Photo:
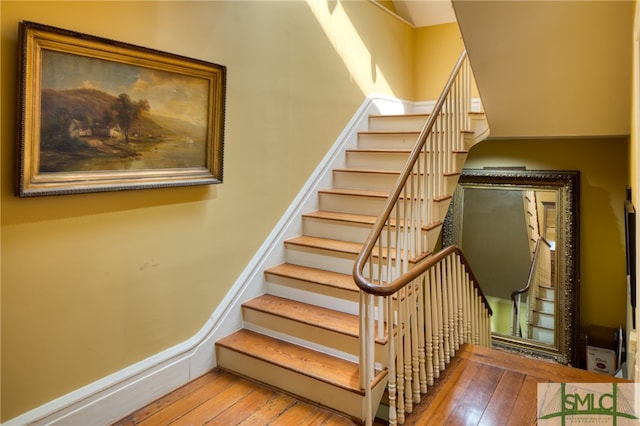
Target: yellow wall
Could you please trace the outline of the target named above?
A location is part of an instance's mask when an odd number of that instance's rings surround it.
[[[415,69],[416,81],[414,98],[418,100],[434,100],[438,98],[448,78],[450,73],[464,48],[460,32],[456,23],[449,23],[420,28],[416,29],[416,48]],[[430,78],[424,78],[427,74]]]
[[[413,68],[414,30],[368,2],[221,2],[5,2],[1,2],[1,148],[2,348],[2,417],[4,421],[188,339],[202,327],[368,93],[381,93],[409,99],[413,96]],[[224,183],[220,185],[21,199],[13,198],[17,33],[19,19],[38,22],[226,65],[228,74]]]
[[[580,170],[580,284],[580,322],[583,327],[593,324],[615,327],[625,325],[626,278],[624,232],[624,211],[625,189],[628,184],[628,142],[627,138],[605,139],[587,139],[537,140],[506,140],[484,141],[472,147],[464,168],[480,168],[488,166],[525,166],[531,170]]]

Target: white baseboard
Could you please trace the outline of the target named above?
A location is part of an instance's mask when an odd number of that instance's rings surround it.
[[[357,131],[366,130],[368,114],[399,114],[416,112],[416,104],[386,96],[370,95],[363,103],[334,144],[264,243],[201,330],[190,339],[173,347],[5,422],[4,426],[45,425],[72,425],[97,426],[110,424],[209,371],[216,366],[215,351],[215,341],[243,327],[240,306],[244,302],[265,292],[263,273],[264,269],[282,262],[284,258],[283,240],[301,233],[300,213],[317,207],[316,189],[330,184],[331,170],[344,162],[344,150],[357,144]]]

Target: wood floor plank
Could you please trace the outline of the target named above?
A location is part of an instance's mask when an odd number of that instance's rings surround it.
[[[524,381],[508,418],[507,417],[508,424],[520,424],[524,426],[537,424],[537,385],[546,381],[532,376],[527,376]]]
[[[491,397],[504,373],[503,369],[497,367],[486,365],[480,365],[476,371],[468,385],[464,389],[454,408],[449,415],[445,424],[456,425],[477,425],[486,409]]]
[[[344,418],[336,419],[333,413],[329,411],[318,409],[312,413],[304,419],[304,425],[322,425],[331,426],[345,425],[354,426],[348,419]]]
[[[178,419],[187,413],[215,396],[223,390],[234,383],[235,379],[231,374],[221,371],[221,374],[213,381],[196,389],[192,392],[170,404],[166,406],[159,411],[141,421],[135,424],[143,426],[148,426],[167,425]]]
[[[271,421],[279,416],[285,411],[291,407],[296,403],[296,399],[283,394],[279,394],[274,398],[273,398],[263,405],[256,408],[256,411],[252,413],[253,414],[240,422],[237,426],[263,426],[271,423]]]
[[[483,414],[478,423],[479,425],[490,426],[501,424],[504,420],[506,416],[510,415],[516,400],[525,380],[526,376],[517,372],[505,371],[500,380]]]
[[[408,415],[406,424],[419,425],[425,424],[442,425],[456,406],[463,395],[467,386],[469,385],[479,366],[466,360],[462,360],[462,362],[458,364],[458,368],[450,374],[439,379],[439,387],[433,388],[435,395],[428,405],[428,410],[424,411],[421,415],[414,414]],[[445,378],[447,380],[440,380]]]
[[[450,381],[454,382],[458,380],[465,363],[469,361],[455,356],[444,371],[440,373],[440,377],[435,380],[434,384],[428,387],[426,394],[421,394],[421,402],[414,406],[413,413],[407,417],[405,425],[417,425],[416,419],[421,419],[436,398],[439,393],[441,388],[446,385],[446,383]]]
[[[270,426],[278,426],[301,425],[307,425],[306,419],[311,417],[318,409],[318,408],[310,404],[300,401],[275,419],[270,424]]]
[[[247,381],[235,381],[229,386],[222,391],[212,395],[208,400],[173,421],[177,425],[203,425],[212,420],[228,407],[234,404],[253,389],[253,385]]]
[[[218,415],[203,423],[208,426],[222,426],[235,425],[250,417],[257,407],[263,406],[277,396],[276,392],[265,387],[252,387],[251,391],[236,402],[230,405]]]
[[[213,370],[179,388],[135,412],[128,416],[113,424],[113,426],[131,426],[136,425],[151,416],[191,394],[201,387],[209,384],[218,379],[226,373],[220,370]]]

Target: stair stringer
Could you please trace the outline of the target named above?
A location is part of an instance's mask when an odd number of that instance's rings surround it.
[[[217,364],[214,347],[217,340],[241,328],[243,324],[241,310],[242,303],[265,293],[264,270],[284,261],[284,240],[300,234],[302,227],[302,213],[316,209],[318,205],[317,189],[330,186],[333,168],[344,167],[345,159],[344,150],[357,146],[357,132],[366,130],[369,115],[384,114],[405,114],[414,112],[416,103],[384,95],[374,94],[366,98],[277,224],[201,329],[187,340],[25,413],[4,423],[3,426],[68,424],[109,424],[215,368]]]

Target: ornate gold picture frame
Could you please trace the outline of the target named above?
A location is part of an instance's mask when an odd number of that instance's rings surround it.
[[[226,67],[216,64],[31,22],[21,22],[19,32],[19,91],[16,195],[20,197],[222,183],[226,79]]]

